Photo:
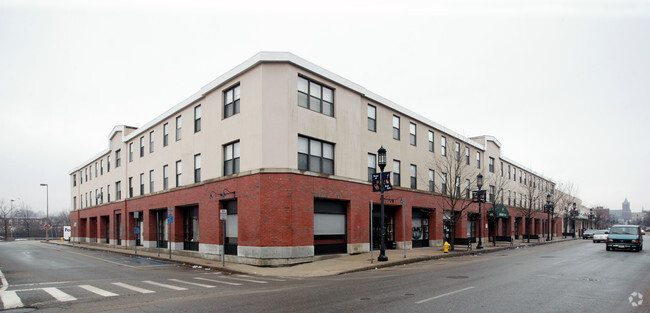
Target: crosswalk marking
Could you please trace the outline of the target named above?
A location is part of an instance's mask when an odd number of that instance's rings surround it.
[[[101,296],[107,297],[118,296],[118,294],[113,293],[96,287],[89,285],[79,285],[79,287],[91,292],[92,292]]]
[[[213,288],[217,286],[203,284],[191,282],[181,280],[177,279],[168,279],[171,281],[182,283],[186,284],[193,285],[206,288]]]
[[[155,293],[155,291],[150,290],[126,284],[120,282],[116,282],[111,284],[128,289],[134,291],[145,294],[150,293]]]
[[[179,291],[182,290],[187,290],[187,288],[170,285],[159,283],[151,281],[142,281],[145,283],[170,289]]]
[[[24,306],[21,300],[17,295],[15,291],[5,291],[1,293],[0,294],[0,300],[3,304],[4,306],[4,310],[23,307]]]
[[[273,281],[286,281],[286,279],[282,279],[266,277],[263,277],[263,279]],[[253,278],[252,276],[246,275],[240,274],[242,275],[237,275],[238,277]]]
[[[269,282],[263,281],[253,280],[249,279],[233,277],[229,276],[224,276],[224,278],[237,280],[242,281],[257,283],[264,284],[268,283]]]
[[[195,277],[195,279],[207,281],[224,284],[236,286],[240,286],[243,284],[238,283],[228,282],[217,280],[210,279],[199,277]]]
[[[77,300],[76,298],[56,288],[52,287],[47,287],[49,288],[43,288],[42,290],[48,293],[57,300],[62,302],[73,301]]]

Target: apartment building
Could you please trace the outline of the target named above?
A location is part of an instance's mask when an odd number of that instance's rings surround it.
[[[372,191],[371,174],[378,172],[377,150],[383,146],[387,151],[386,171],[391,173],[393,190],[386,193],[385,224],[388,248],[414,248],[441,245],[451,234],[449,227],[454,227],[455,237],[476,240],[478,227],[488,227],[481,235],[487,240],[490,235],[514,238],[524,234],[545,234],[547,218],[541,210],[546,195],[553,192],[554,184],[551,180],[501,155],[501,143],[492,136],[465,137],[308,61],[286,52],[260,52],[141,127],[117,126],[110,132],[106,149],[70,172],[73,240],[127,247],[162,248],[214,259],[224,254],[228,261],[259,265],[276,265],[310,262],[316,255],[332,253],[361,253],[379,245],[379,212],[371,208],[379,206],[379,194]],[[484,174],[489,207],[502,212],[489,224],[484,211],[481,226],[477,219],[479,206],[468,203],[478,173]],[[465,211],[447,207],[445,200],[456,191],[464,195]],[[526,216],[518,213],[523,208],[534,208],[535,214]],[[453,214],[462,214],[456,223],[449,223]],[[560,222],[552,228],[554,233],[561,232]]]

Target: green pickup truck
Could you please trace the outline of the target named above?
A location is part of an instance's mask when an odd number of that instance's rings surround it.
[[[618,249],[630,249],[637,252],[642,250],[643,246],[643,235],[640,226],[634,225],[614,225],[610,229],[606,243],[606,250],[608,251]]]

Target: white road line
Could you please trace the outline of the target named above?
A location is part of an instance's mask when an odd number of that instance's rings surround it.
[[[111,283],[114,285],[128,289],[134,291],[145,294],[151,293],[155,293],[155,291],[150,290],[142,288],[137,287],[119,282],[115,282],[117,283]]]
[[[187,290],[187,288],[170,285],[159,283],[151,281],[142,281],[145,283],[170,289],[179,291],[183,290]]]
[[[414,303],[419,304],[433,300],[450,295],[458,293],[471,289],[475,288],[473,287],[474,286],[470,287],[454,291],[440,295],[426,299],[416,302]]]
[[[118,294],[113,293],[96,287],[89,285],[79,285],[79,287],[96,294],[101,296],[106,297],[118,296]]]
[[[566,259],[553,263],[553,265],[557,265],[564,262],[568,261],[568,259]]]
[[[9,284],[1,270],[0,271],[0,283],[3,285],[0,288],[0,293],[4,292],[9,286]]]
[[[77,300],[76,298],[56,288],[50,287],[46,288],[41,289],[43,290],[59,301],[64,302],[73,301]]]
[[[286,279],[271,278],[269,277],[263,277],[263,279],[273,281],[286,281]],[[237,275],[239,277],[252,278],[254,278],[248,275]]]
[[[16,308],[20,308],[24,306],[21,300],[17,295],[15,291],[3,291],[5,292],[0,292],[0,300],[3,304],[3,310],[13,309]]]
[[[230,276],[225,276],[222,278],[228,279],[232,279],[242,281],[257,283],[264,284],[269,283],[265,281],[252,280],[250,279],[238,278]]]
[[[193,285],[206,288],[213,288],[217,286],[203,284],[191,282],[175,279],[168,279],[171,281],[182,283],[186,284]]]
[[[216,280],[199,277],[195,277],[195,279],[207,281],[224,284],[236,286],[240,286],[243,284],[238,283],[228,282]]]

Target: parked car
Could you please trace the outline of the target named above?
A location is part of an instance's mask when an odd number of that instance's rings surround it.
[[[636,225],[615,225],[611,227],[606,243],[606,250],[608,251],[618,249],[630,249],[637,252],[642,250],[643,246],[643,236],[641,233],[641,227]]]
[[[583,231],[582,238],[585,239],[592,239],[595,231],[596,230],[590,229]]]
[[[608,230],[597,230],[594,232],[593,239],[593,243],[602,242],[606,242],[609,232]]]

